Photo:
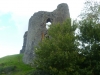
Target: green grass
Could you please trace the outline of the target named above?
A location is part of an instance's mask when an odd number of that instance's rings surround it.
[[[18,54],[14,55],[6,56],[2,58],[0,58],[0,75],[28,75],[26,74],[34,70],[34,68],[33,68],[29,65],[24,64],[22,61],[22,59],[23,55],[21,54]]]

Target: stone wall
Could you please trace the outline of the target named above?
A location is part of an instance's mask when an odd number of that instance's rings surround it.
[[[31,16],[31,18],[29,20],[29,27],[28,25],[27,39],[26,43],[25,47],[26,45],[25,50],[23,60],[24,63],[28,64],[32,63],[35,56],[34,51],[35,46],[39,45],[38,44],[42,39],[43,35],[45,35],[47,30],[46,28],[46,24],[47,22],[51,22],[52,24],[57,23],[61,23],[67,19],[68,18],[70,18],[69,9],[67,4],[65,3],[61,3],[63,4],[59,4],[57,7],[57,9],[52,12],[42,11],[40,11],[33,14],[35,15]]]
[[[27,32],[29,31],[26,31],[23,37],[23,45],[21,51],[20,49],[20,54],[23,54],[25,51],[27,38]]]

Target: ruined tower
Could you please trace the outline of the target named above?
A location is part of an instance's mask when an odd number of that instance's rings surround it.
[[[24,56],[23,59],[24,63],[29,64],[33,62],[34,56],[34,47],[38,45],[38,44],[41,40],[44,35],[45,34],[46,34],[47,29],[46,28],[46,24],[47,22],[51,22],[52,24],[57,23],[61,23],[67,19],[68,18],[70,18],[69,9],[67,4],[65,3],[61,3],[63,4],[59,4],[55,10],[51,12],[41,11],[34,13],[34,15],[29,19],[29,23],[27,35],[27,40],[25,46]]]

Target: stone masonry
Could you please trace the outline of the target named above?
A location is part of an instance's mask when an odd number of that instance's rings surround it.
[[[62,3],[60,4],[56,7],[58,8],[51,12],[44,11],[40,11],[33,14],[35,15],[31,16],[31,18],[29,20],[29,24],[28,28],[27,37],[23,38],[26,39],[28,39],[24,42],[23,46],[24,44],[24,48],[23,52],[24,54],[23,61],[25,64],[29,64],[32,63],[35,56],[34,51],[34,49],[42,39],[43,37],[46,33],[47,32],[46,25],[47,22],[51,22],[53,24],[57,23],[61,23],[67,19],[71,17],[70,16],[68,5],[66,3]]]
[[[20,54],[23,54],[25,51],[27,38],[27,32],[29,31],[26,31],[23,37],[24,38],[23,43],[22,49],[20,50]]]

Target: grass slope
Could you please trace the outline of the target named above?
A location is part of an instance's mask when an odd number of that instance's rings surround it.
[[[0,75],[28,75],[28,73],[34,70],[30,65],[27,65],[22,62],[22,59],[23,55],[21,54],[15,54],[17,55],[12,55],[1,58],[0,59]]]

